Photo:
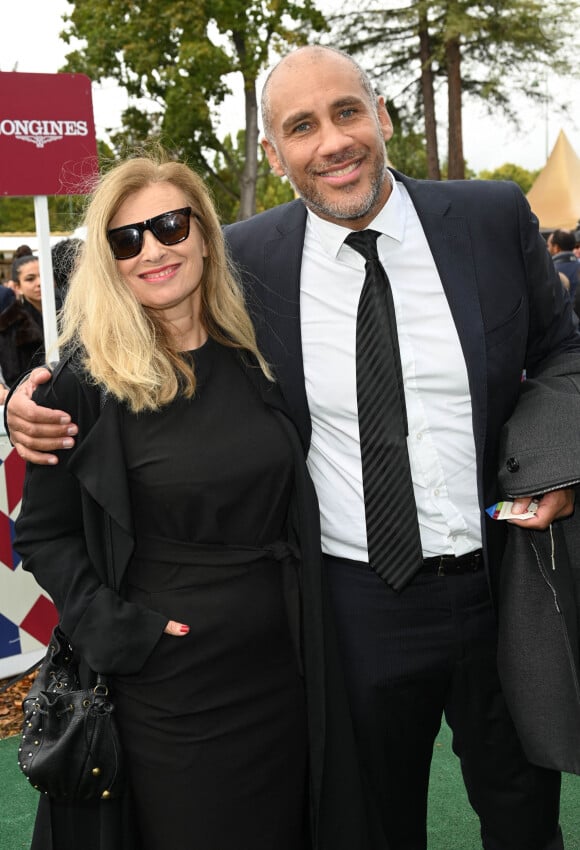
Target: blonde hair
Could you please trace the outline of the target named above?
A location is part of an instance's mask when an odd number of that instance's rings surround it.
[[[254,329],[247,311],[238,277],[227,255],[221,227],[208,192],[201,178],[184,164],[148,154],[130,159],[114,167],[100,179],[88,206],[85,219],[86,239],[69,286],[61,316],[59,345],[79,363],[94,381],[119,400],[126,402],[133,411],[156,410],[172,401],[179,391],[189,398],[195,394],[195,373],[188,359],[182,357],[168,329],[155,312],[141,305],[120,274],[107,239],[109,224],[123,202],[138,190],[156,183],[171,183],[181,191],[196,217],[208,250],[201,281],[201,322],[209,335],[223,345],[248,351],[254,355],[267,378],[273,380],[269,368],[257,347]]]

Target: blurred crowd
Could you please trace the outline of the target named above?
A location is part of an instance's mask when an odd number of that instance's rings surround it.
[[[0,284],[0,404],[4,403],[10,389],[24,372],[44,362],[45,358],[39,261],[32,248],[26,244],[22,244],[14,252],[9,280]],[[52,247],[52,261],[57,312],[62,304],[82,240],[75,238],[66,238]]]

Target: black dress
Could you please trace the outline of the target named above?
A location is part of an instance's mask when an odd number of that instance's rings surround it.
[[[236,353],[210,340],[194,354],[198,384],[194,400],[178,399],[160,413],[122,414],[121,425],[135,526],[136,552],[128,570],[127,598],[191,627],[185,638],[163,635],[139,674],[115,678],[116,701],[140,831],[139,846],[145,850],[298,850],[302,847],[306,790],[306,731],[304,694],[290,623],[294,620],[283,590],[294,567],[285,541],[287,512],[293,483],[292,456],[285,435],[247,377]]]

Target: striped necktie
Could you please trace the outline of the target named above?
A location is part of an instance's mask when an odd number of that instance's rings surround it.
[[[380,577],[397,591],[401,590],[419,569],[422,561],[422,551],[406,439],[408,431],[402,372],[394,307],[390,283],[378,256],[377,247],[378,232],[370,230],[352,232],[344,241],[365,258],[365,278],[358,306],[356,336],[357,399],[368,549],[370,566]]]

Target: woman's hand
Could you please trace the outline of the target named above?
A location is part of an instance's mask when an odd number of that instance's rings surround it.
[[[182,637],[189,633],[190,629],[187,625],[170,620],[167,624],[164,630],[166,634],[178,637]]]

